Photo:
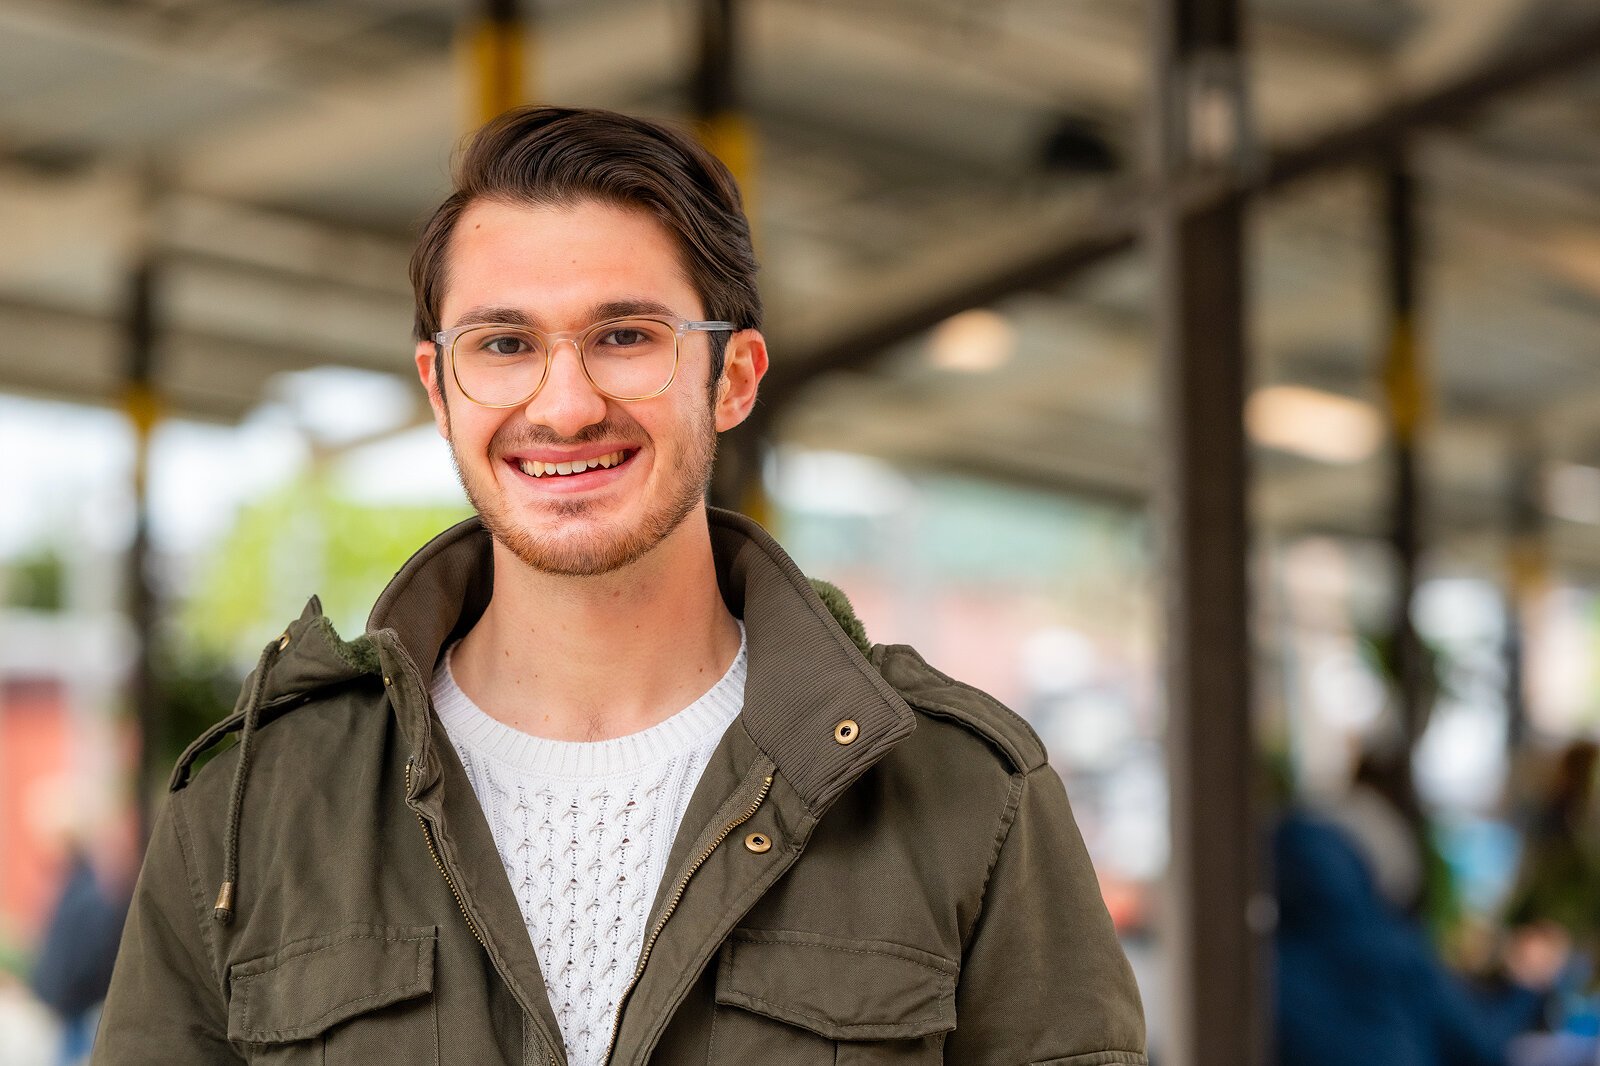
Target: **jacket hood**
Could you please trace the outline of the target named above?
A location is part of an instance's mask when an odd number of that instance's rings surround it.
[[[339,636],[330,620],[323,615],[319,597],[312,595],[301,615],[265,648],[255,668],[246,676],[233,712],[196,738],[180,756],[168,786],[173,791],[186,785],[195,760],[231,732],[241,730],[246,716],[253,712],[257,717],[256,726],[264,725],[319,693],[381,674],[380,658],[372,641],[365,636],[349,642]]]
[[[267,723],[311,699],[313,694],[364,678],[375,671],[381,661],[370,641],[344,642],[321,612],[320,601],[313,595],[300,617],[264,649],[255,669],[246,677],[235,711],[194,740],[179,758],[168,785],[171,792],[186,786],[195,759],[229,733],[237,730],[240,736],[227,813],[224,868],[213,912],[215,920],[228,924],[233,918],[237,877],[241,809],[250,771],[254,734]]]

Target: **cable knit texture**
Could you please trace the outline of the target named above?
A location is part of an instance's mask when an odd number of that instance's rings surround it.
[[[649,909],[664,874],[667,857],[694,788],[720,738],[742,709],[746,669],[746,652],[742,623],[740,649],[726,674],[695,703],[646,731],[600,742],[562,742],[532,736],[502,724],[477,707],[455,683],[447,653],[431,684],[434,704],[484,810],[539,961],[572,1066],[603,1066],[618,1004],[638,963]]]

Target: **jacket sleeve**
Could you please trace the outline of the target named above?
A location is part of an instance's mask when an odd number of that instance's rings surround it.
[[[92,1066],[147,1064],[233,1063],[242,1061],[227,1038],[227,1010],[211,964],[196,883],[190,872],[181,792],[168,796],[155,824],[123,934],[91,1061]]]
[[[945,1061],[980,1066],[1142,1066],[1145,1062],[1143,1017],[1137,986],[1117,940],[1059,775],[1047,764],[1013,778],[1009,819],[1002,818],[999,847],[976,925],[965,950],[956,996],[956,1027],[946,1044]]]

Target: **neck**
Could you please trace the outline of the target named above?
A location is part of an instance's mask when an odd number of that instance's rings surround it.
[[[535,571],[495,541],[493,596],[484,614],[456,649],[451,663],[457,682],[474,703],[499,721],[528,734],[559,740],[605,740],[647,729],[694,702],[719,680],[737,655],[740,633],[719,592],[704,510],[697,510],[650,552],[623,569],[590,578],[556,575]]]

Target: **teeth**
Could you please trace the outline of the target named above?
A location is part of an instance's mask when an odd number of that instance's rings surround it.
[[[608,468],[618,465],[623,461],[624,454],[621,450],[585,460],[550,463],[534,460],[524,460],[519,462],[519,467],[525,474],[535,477],[581,473],[587,470],[597,468]]]

